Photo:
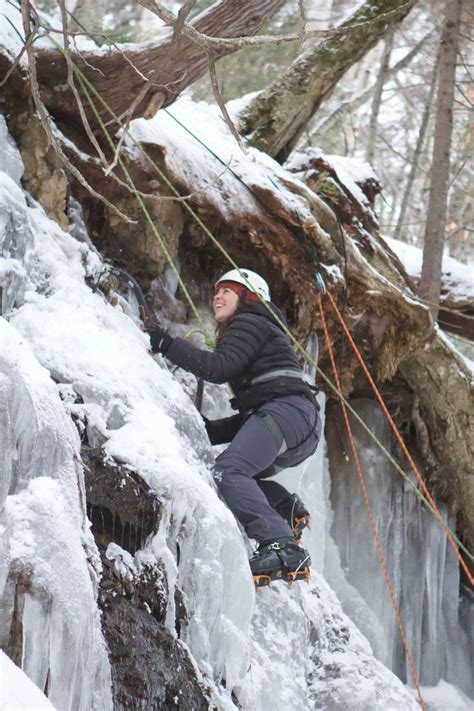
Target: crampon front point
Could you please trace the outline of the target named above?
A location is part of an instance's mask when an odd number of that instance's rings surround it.
[[[312,517],[309,513],[298,517],[295,517],[293,521],[293,531],[297,543],[300,543],[303,531],[307,527],[311,530],[311,523]]]

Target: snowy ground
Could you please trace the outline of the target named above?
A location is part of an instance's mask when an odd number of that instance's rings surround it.
[[[459,295],[461,297],[474,299],[474,267],[463,264],[445,253],[442,264],[443,282],[453,296]],[[422,249],[398,240],[390,238],[385,238],[385,240],[401,260],[410,275],[417,278],[421,276],[422,258]]]

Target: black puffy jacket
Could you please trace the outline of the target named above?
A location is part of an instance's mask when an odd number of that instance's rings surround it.
[[[273,398],[290,394],[299,394],[312,395],[312,390],[302,378],[281,376],[262,382],[251,384],[253,379],[276,370],[291,370],[301,374],[301,367],[290,339],[262,303],[243,304],[229,321],[215,351],[203,351],[184,339],[176,337],[166,352],[166,357],[175,364],[209,382],[218,383],[229,382],[234,393],[238,409],[243,412],[253,409]],[[276,316],[284,323],[284,316],[273,304],[269,304]]]

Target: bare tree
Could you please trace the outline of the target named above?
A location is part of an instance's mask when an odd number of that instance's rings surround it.
[[[416,175],[419,169],[419,164],[426,136],[433,99],[436,87],[438,72],[438,59],[433,70],[431,83],[428,98],[424,108],[418,136],[412,159],[409,175],[405,187],[402,198],[397,222],[394,233],[394,236],[399,239],[402,230]]]
[[[394,30],[390,30],[387,35],[385,42],[379,71],[374,89],[368,133],[366,147],[365,160],[372,165],[375,152],[377,133],[378,119],[382,102],[382,98],[384,86],[389,76],[390,60],[394,39]]]
[[[328,116],[318,122],[311,131],[311,135],[319,136],[323,135],[327,132],[339,121],[343,120],[344,116],[351,112],[355,112],[367,103],[375,90],[376,84],[372,84],[360,93],[352,93],[351,97],[342,101]],[[386,81],[394,78],[413,61],[424,47],[427,41],[433,35],[433,30],[430,30],[404,57],[391,67],[388,68]]]
[[[461,14],[461,0],[446,0],[439,64],[438,90],[432,165],[430,191],[427,213],[424,242],[422,271],[419,290],[422,297],[431,304],[433,315],[437,318],[441,283],[442,261],[446,227],[447,197],[449,182],[451,145],[457,50],[458,46]]]
[[[251,135],[252,143],[269,154],[283,161],[295,145],[308,123],[323,101],[329,96],[344,73],[364,56],[392,28],[403,19],[417,0],[368,0],[347,20],[338,27],[339,32],[306,51],[284,74],[253,100],[240,117],[240,125],[243,135]]]

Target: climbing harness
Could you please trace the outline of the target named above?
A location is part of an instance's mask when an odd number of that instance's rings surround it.
[[[276,378],[280,377],[284,377],[295,378],[307,382],[309,378],[304,372],[291,369],[282,369],[284,368],[266,372],[267,373],[257,376],[249,381],[249,387],[259,383],[269,381]]]

